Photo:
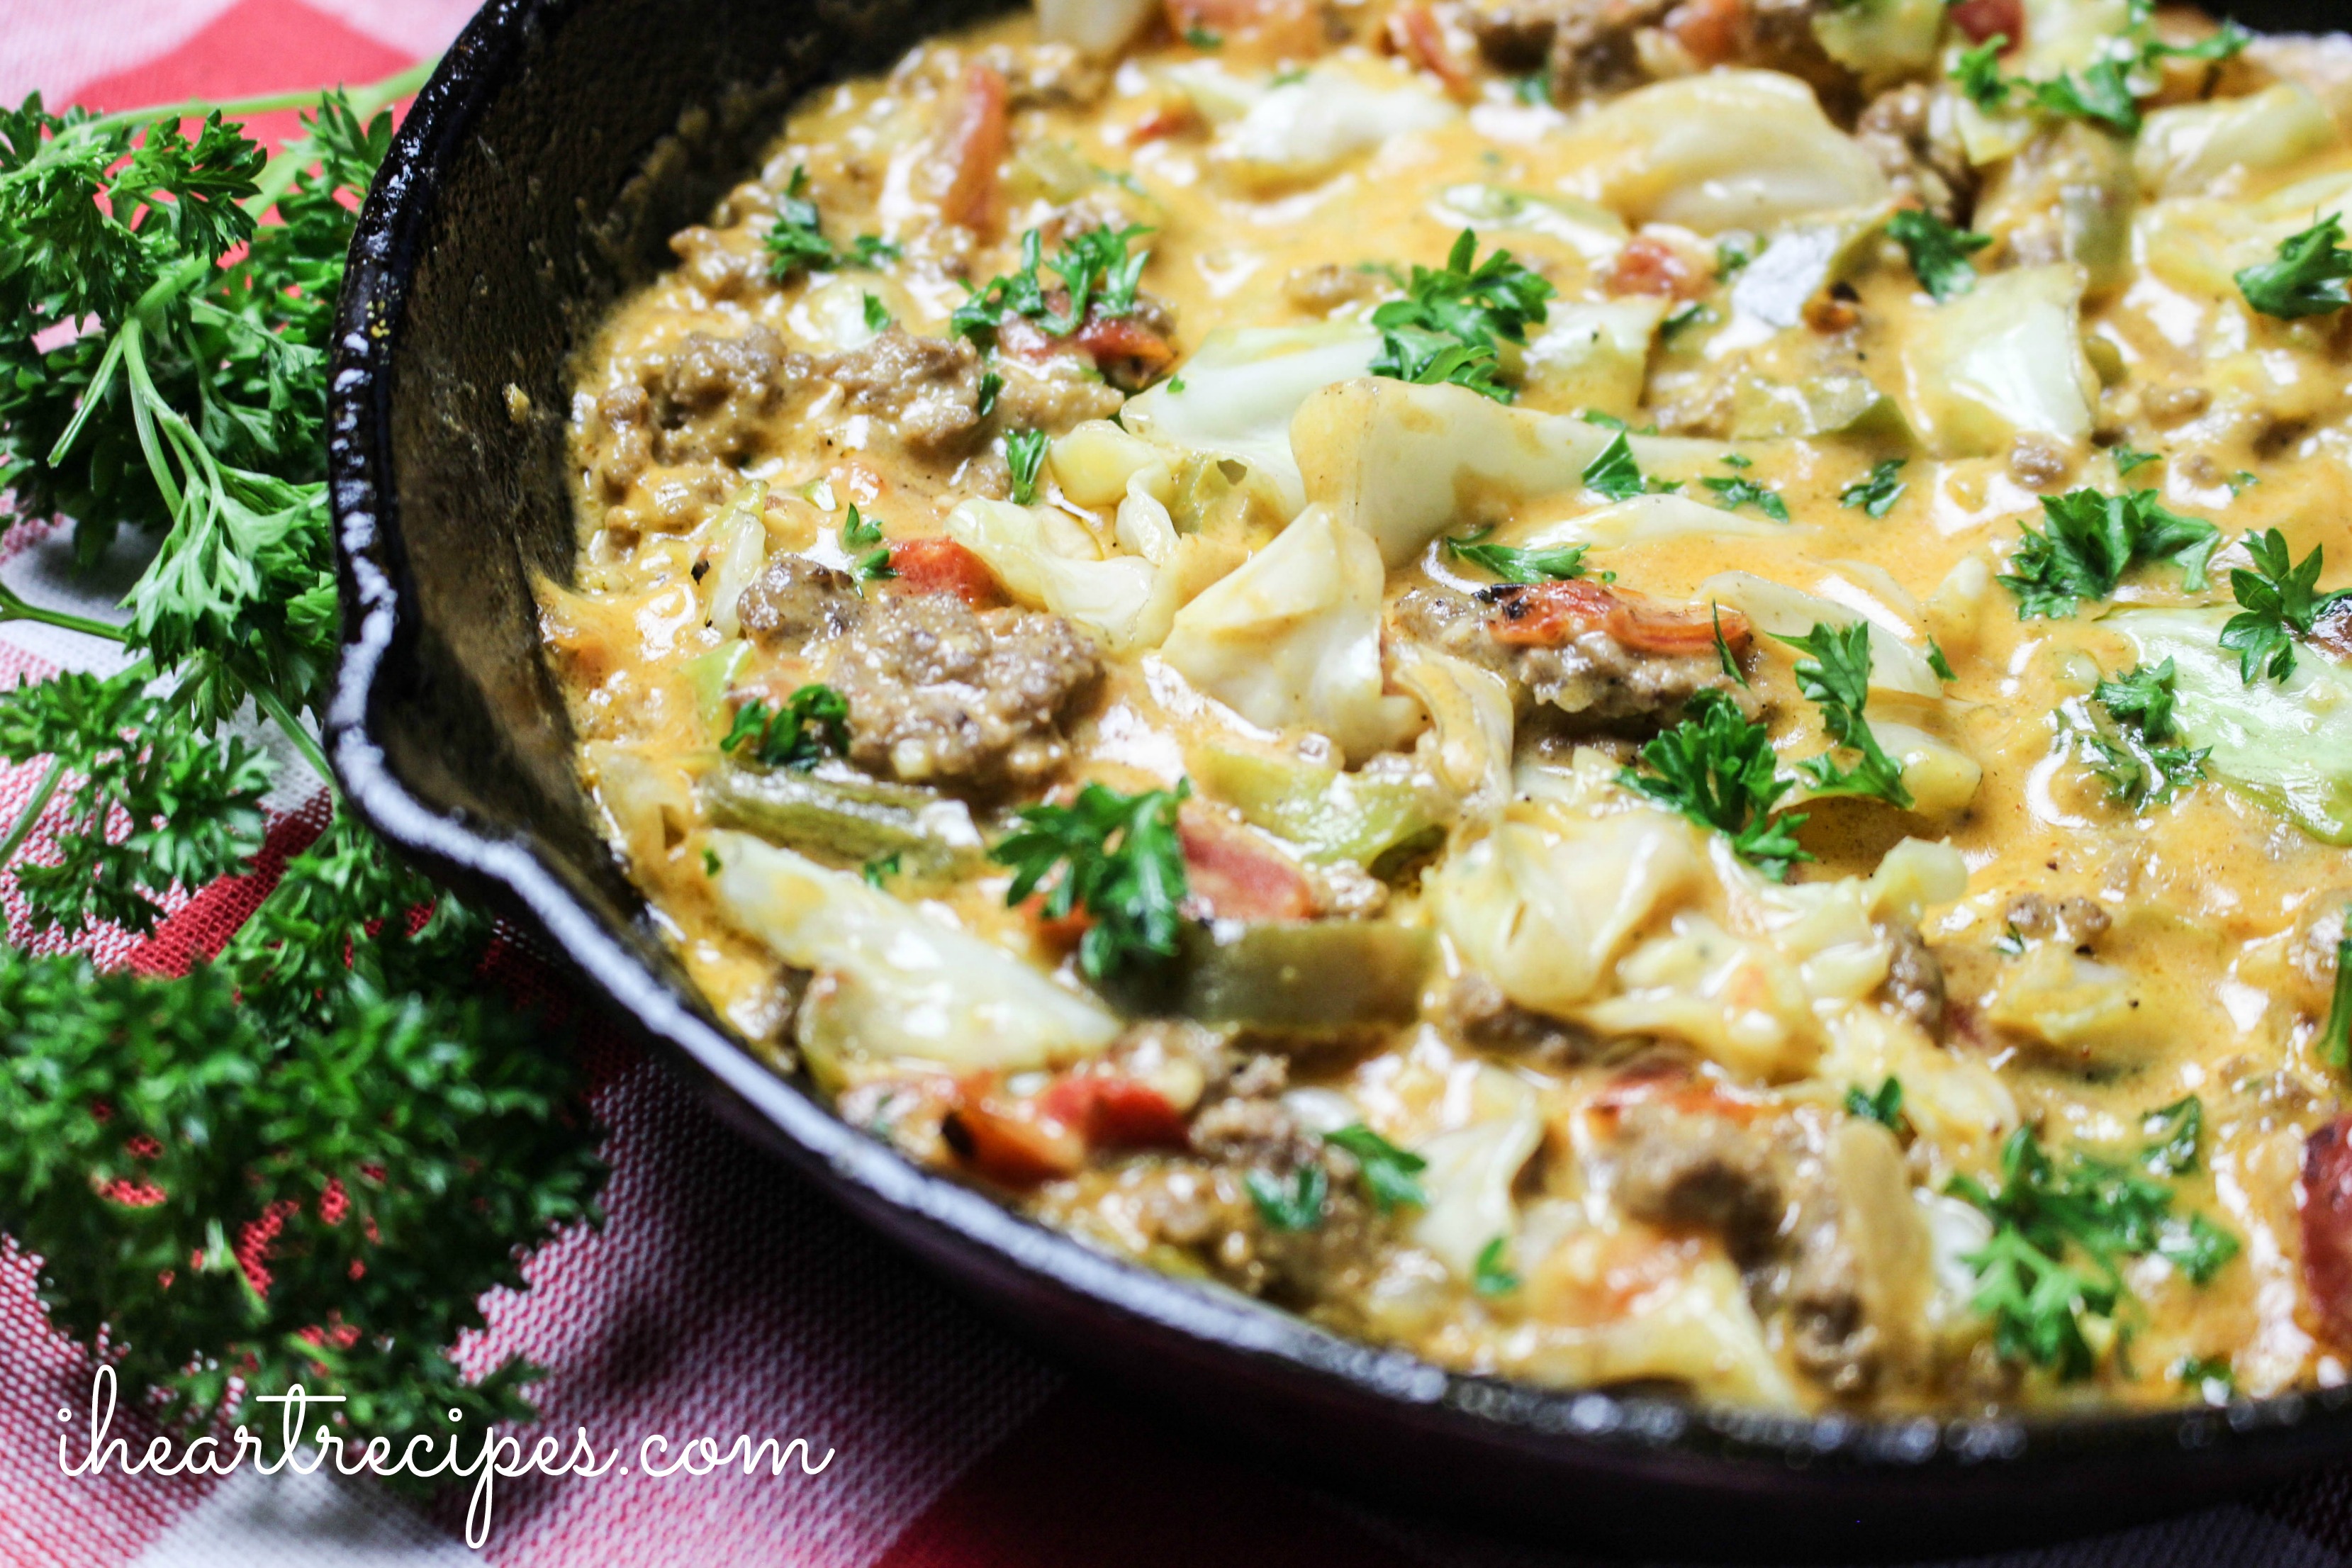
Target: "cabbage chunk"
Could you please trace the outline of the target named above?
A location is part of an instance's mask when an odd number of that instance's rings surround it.
[[[1060,1065],[1101,1053],[1119,1033],[1118,1020],[1093,998],[1065,989],[1019,958],[970,933],[941,924],[850,872],[835,870],[747,834],[715,829],[706,840],[719,867],[710,885],[719,908],[731,923],[767,945],[782,962],[814,976],[798,1030],[802,1047],[821,1073],[856,1056],[915,1058],[956,1069],[1014,1071]]]
[[[2065,264],[2004,270],[1983,278],[1973,290],[1929,310],[1906,345],[1903,358],[1907,384],[1906,411],[1935,455],[1948,458],[2006,456],[2020,434],[2034,432],[2079,447],[2090,435],[2099,384],[2081,342],[2079,308],[2086,279],[2079,267]]]
[[[1391,74],[1396,86],[1380,87],[1337,65],[1323,65],[1269,89],[1236,121],[1219,132],[1211,157],[1228,177],[1247,187],[1274,188],[1310,182],[1332,173],[1349,159],[1398,136],[1433,129],[1459,118],[1460,110],[1418,81]]]
[[[1886,180],[1868,154],[1828,121],[1810,87],[1791,77],[1760,70],[1718,70],[1657,83],[1617,97],[1571,126],[1566,135],[1568,163],[1577,171],[1562,181],[1562,190],[1613,209],[1633,222],[1664,221],[1711,235],[1728,228],[1761,230],[1791,217],[1880,203],[1890,195]]]
[[[1410,698],[1387,694],[1380,642],[1385,575],[1379,551],[1369,537],[1319,507],[1311,507],[1259,552],[1176,613],[1163,648],[1164,661],[1198,689],[1222,701],[1253,723],[1276,731],[1298,729],[1326,735],[1355,763],[1403,742],[1423,721],[1419,705]]]
[[[1366,375],[1381,342],[1378,331],[1359,323],[1342,322],[1288,328],[1223,329],[1211,332],[1176,374],[1128,401],[1120,417],[1129,431],[1164,447],[1234,458],[1270,479],[1282,499],[1286,519],[1303,510],[1307,497],[1292,448],[1292,421],[1301,406],[1319,389]]]

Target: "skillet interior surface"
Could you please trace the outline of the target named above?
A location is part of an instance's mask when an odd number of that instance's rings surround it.
[[[2179,1509],[2292,1472],[2352,1438],[2352,1390],[2241,1403],[2231,1408],[2058,1422],[1806,1419],[1700,1408],[1671,1397],[1543,1391],[1444,1373],[1408,1356],[1347,1342],[1269,1309],[1118,1262],[1013,1215],[981,1193],[909,1165],[733,1044],[671,962],[598,833],[575,778],[563,706],[541,656],[531,574],[569,578],[573,550],[564,438],[569,360],[622,291],[665,268],[667,239],[746,173],[788,103],[818,81],[885,68],[913,41],[996,8],[974,0],[493,0],[453,48],[402,129],[362,218],[343,300],[331,405],[333,494],[342,571],[345,654],[329,726],[331,759],[360,812],[420,865],[522,921],[701,1086],[729,1121],[1051,1349],[1115,1376],[1221,1438],[1243,1437],[1286,1465],[1392,1502],[1402,1497],[1579,1548],[1731,1556],[1920,1556],[2071,1533]],[[2312,7],[2242,8],[2250,25],[2326,26]]]

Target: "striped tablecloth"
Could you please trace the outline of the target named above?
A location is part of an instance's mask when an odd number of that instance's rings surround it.
[[[559,1242],[535,1258],[530,1292],[491,1303],[489,1342],[551,1369],[538,1398],[550,1431],[636,1455],[645,1437],[802,1436],[835,1459],[815,1478],[619,1474],[503,1486],[483,1558],[500,1564],[820,1564],[858,1568],[1119,1568],[1564,1564],[1577,1561],[1573,1538],[1547,1550],[1479,1540],[1297,1488],[1150,1418],[1039,1359],[721,1127],[654,1063],[611,1040],[593,1045],[596,1110],[611,1131],[607,1228]],[[90,1366],[43,1325],[24,1258],[0,1248],[0,1561],[25,1568],[116,1568],[121,1564],[422,1564],[468,1561],[462,1496],[422,1510],[368,1485],[246,1472],[221,1481],[68,1478],[58,1464],[59,1412],[87,1410]],[[0,100],[33,92],[105,109],[375,79],[446,44],[474,0],[0,0]],[[2352,1563],[2352,1475],[2335,1470],[2273,1494],[2161,1526],[1998,1561],[2022,1568],[2091,1568],[2094,1564],[2326,1568]],[[283,852],[317,826],[320,799],[293,763],[272,847],[254,876],[203,891],[145,943],[100,944],[103,960],[169,971],[217,943],[259,897]],[[100,612],[130,582],[132,565],[89,581],[71,574],[61,541],[34,529],[0,542],[0,578],[32,599]],[[22,625],[0,627],[0,684],[58,667],[105,668],[109,650],[92,639]],[[0,774],[0,820],[28,795],[38,768]]]

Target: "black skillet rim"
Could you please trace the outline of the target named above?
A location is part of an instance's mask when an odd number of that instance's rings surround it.
[[[917,1228],[948,1232],[930,1247],[977,1246],[1056,1289],[1244,1361],[1268,1363],[1345,1399],[1366,1398],[1519,1448],[1538,1441],[1560,1467],[1610,1471],[1632,1458],[1682,1457],[1680,1484],[1746,1493],[1775,1474],[1942,1480],[1963,1489],[2009,1471],[2183,1456],[2273,1461],[2352,1432],[2352,1385],[2207,1407],[2129,1415],[2026,1418],[1785,1416],[1655,1395],[1553,1390],[1443,1370],[1403,1352],[1350,1342],[1287,1314],[1122,1262],[1018,1216],[977,1189],[919,1168],[845,1122],[731,1041],[635,958],[529,849],[435,810],[400,780],[371,731],[383,688],[415,658],[415,609],[390,472],[392,370],[417,247],[430,228],[442,173],[523,58],[525,32],[559,26],[566,0],[491,0],[451,48],[404,121],[361,214],[340,309],[331,378],[331,479],[343,608],[342,655],[327,725],[329,755],[350,801],[375,830],[435,874],[494,888],[595,984],[634,1026],[698,1069],[720,1112],[856,1210],[886,1205]]]

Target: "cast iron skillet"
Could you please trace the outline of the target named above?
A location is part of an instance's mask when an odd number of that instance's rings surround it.
[[[815,82],[887,67],[911,42],[996,8],[991,0],[493,0],[457,43],[403,126],[362,216],[345,289],[332,382],[331,468],[344,614],[343,663],[329,725],[333,764],[361,814],[420,865],[539,931],[637,1031],[695,1075],[730,1121],[1029,1333],[1191,1417],[1205,1442],[1241,1436],[1277,1461],[1392,1501],[1402,1496],[1580,1547],[1737,1555],[1927,1555],[2068,1533],[2174,1510],[2287,1474],[2352,1437],[2352,1390],[2284,1397],[2213,1411],[2060,1421],[1797,1419],[1699,1407],[1670,1397],[1548,1391],[1443,1372],[1400,1352],[1365,1347],[1243,1300],[1113,1260],[1024,1220],[957,1181],[916,1168],[753,1059],[717,1023],[665,952],[596,830],[573,773],[569,726],[540,648],[529,574],[569,579],[574,536],[565,482],[566,363],[620,291],[670,262],[665,241],[747,174],[786,105]],[[2289,3],[2271,8],[2274,26],[2320,20]]]

